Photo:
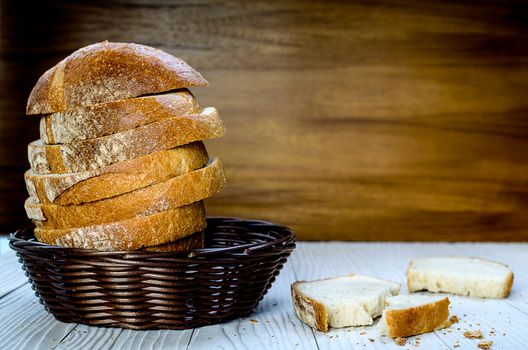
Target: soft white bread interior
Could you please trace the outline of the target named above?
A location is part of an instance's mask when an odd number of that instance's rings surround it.
[[[424,290],[432,292],[443,292],[466,296],[485,298],[504,298],[508,296],[513,283],[513,272],[508,266],[494,261],[477,258],[447,256],[442,257],[433,257],[419,258],[412,260],[407,271],[407,282],[409,292],[420,291]]]
[[[449,306],[450,302],[448,298],[433,297],[428,295],[415,295],[399,295],[387,298],[387,305],[383,312],[382,317],[378,325],[381,335],[393,337],[406,337],[429,332],[451,326],[449,319]]]
[[[385,299],[389,296],[399,294],[400,284],[367,276],[349,275],[340,277],[311,281],[299,281],[292,284],[291,289],[293,304],[297,317],[310,326],[324,332],[328,331],[328,327],[339,328],[343,327],[369,325],[373,324],[373,319],[381,315],[385,304]]]

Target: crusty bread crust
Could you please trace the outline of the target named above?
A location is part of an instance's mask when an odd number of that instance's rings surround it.
[[[143,156],[89,171],[67,174],[51,174],[39,175],[30,170],[25,173],[26,186],[32,202],[59,205],[79,204],[108,198],[165,181],[173,177],[198,169],[206,164],[208,160],[208,154],[202,142],[196,142],[168,150],[162,150]]]
[[[328,332],[329,324],[328,314],[324,305],[316,300],[311,298],[299,290],[298,285],[305,281],[296,281],[291,286],[291,291],[293,304],[296,316],[311,327],[323,332]]]
[[[133,217],[150,215],[159,212],[189,204],[209,197],[218,192],[226,184],[221,161],[217,158],[203,168],[175,177],[163,182],[107,199],[76,205],[65,206],[50,204],[40,204],[26,201],[25,206],[28,217],[33,220],[38,228],[51,229],[69,228],[90,226],[128,219]]]
[[[44,145],[40,139],[28,145],[28,155],[32,170],[38,174],[44,174],[55,173],[60,174],[86,171],[99,168],[152,153],[159,150],[168,149],[205,139],[223,136],[225,132],[225,128],[216,108],[208,107],[199,114],[166,118],[137,128],[98,138],[83,140],[61,145]]]
[[[509,276],[505,284],[503,293],[502,298],[505,298],[509,296],[511,289],[513,284],[514,276],[513,272],[510,272]]]
[[[141,250],[145,251],[156,252],[173,252],[200,249],[204,248],[204,240],[205,236],[204,231],[200,231],[192,234],[188,236],[175,241],[170,242],[160,245],[143,247]]]
[[[387,310],[385,315],[390,338],[395,338],[421,334],[448,327],[452,324],[449,321],[449,306],[450,302],[448,297],[435,302],[403,309],[391,309]]]
[[[202,201],[181,207],[146,216],[94,226],[70,229],[48,230],[35,228],[35,236],[39,241],[60,246],[108,251],[123,250],[136,250],[146,246],[154,246],[177,240],[203,230],[206,226],[205,211]]]
[[[115,100],[168,91],[193,86],[207,86],[207,82],[201,75],[182,60],[157,49],[142,45],[130,43],[115,43],[107,41],[86,46],[74,52],[42,75],[32,90],[27,103],[26,114],[47,114]]]
[[[138,127],[166,118],[199,113],[200,108],[196,100],[188,90],[184,89],[180,91],[166,94],[118,100],[55,113],[43,116],[40,122],[40,137],[47,144],[55,144],[68,143],[80,140],[96,138],[124,131]]]

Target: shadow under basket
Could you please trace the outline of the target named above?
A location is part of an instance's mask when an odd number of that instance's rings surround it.
[[[129,251],[108,252],[53,246],[35,241],[32,228],[17,231],[10,236],[10,247],[16,251],[32,286],[44,307],[59,321],[109,327],[119,327],[139,330],[146,329],[186,329],[223,322],[250,315],[271,286],[283,265],[295,247],[295,235],[290,229],[267,222],[232,218],[207,218],[205,249],[180,252],[163,252]]]

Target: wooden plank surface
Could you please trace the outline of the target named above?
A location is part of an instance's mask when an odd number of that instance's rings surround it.
[[[228,128],[228,136],[207,144],[212,155],[222,156],[230,183],[223,192],[208,202],[209,214],[268,219],[293,226],[301,239],[385,240],[528,240],[528,100],[525,93],[528,88],[528,7],[524,1],[407,1],[403,0],[361,1],[192,1],[187,2],[121,0],[109,2],[36,2],[28,12],[26,2],[5,1],[1,2],[0,105],[0,193],[0,227],[9,230],[25,223],[22,205],[26,195],[21,175],[27,166],[25,145],[37,136],[37,119],[23,117],[25,98],[41,73],[78,47],[101,40],[132,41],[159,47],[183,58],[203,73],[212,85],[207,89],[193,89],[202,104],[219,107]]]
[[[465,339],[463,331],[480,329],[486,339],[494,341],[493,350],[524,350],[528,330],[528,244],[470,244],[344,243],[340,242],[320,243],[300,242],[281,274],[261,304],[251,316],[223,324],[184,331],[136,331],[100,328],[57,322],[43,310],[27,284],[18,284],[25,278],[12,253],[7,252],[0,256],[0,263],[9,268],[18,268],[18,272],[12,271],[12,278],[0,278],[0,290],[11,290],[0,297],[0,348],[35,349],[196,349],[348,349],[352,348],[371,349],[418,349],[438,350],[477,349],[477,340]],[[510,297],[504,300],[484,300],[473,298],[449,296],[451,301],[450,312],[458,316],[461,321],[448,329],[409,338],[405,347],[397,346],[393,341],[385,337],[379,337],[376,327],[365,327],[334,329],[325,334],[314,331],[296,318],[291,305],[289,286],[295,280],[328,277],[354,272],[390,279],[402,283],[402,293],[406,293],[404,273],[410,259],[420,256],[441,255],[445,254],[478,256],[501,261],[510,265],[516,275]]]

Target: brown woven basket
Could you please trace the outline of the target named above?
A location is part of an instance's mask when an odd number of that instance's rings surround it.
[[[185,329],[218,323],[249,315],[258,304],[272,284],[286,260],[295,247],[295,235],[290,229],[267,222],[232,218],[208,218],[205,248],[186,252],[158,252],[136,251],[106,252],[53,246],[35,241],[32,228],[20,230],[10,235],[10,247],[16,251],[32,286],[44,307],[59,321],[101,326],[135,329]]]

